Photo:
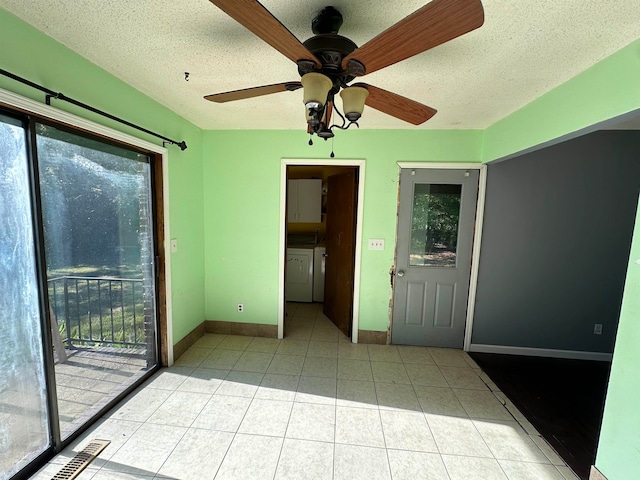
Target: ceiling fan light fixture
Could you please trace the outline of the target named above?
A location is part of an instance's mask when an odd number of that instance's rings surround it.
[[[333,85],[332,79],[322,74],[313,72],[302,75],[301,81],[304,91],[303,101],[307,109],[312,109],[317,110],[322,109],[326,101],[329,92]]]
[[[315,35],[302,43],[274,16],[256,0],[210,0],[220,9],[283,55],[297,64],[301,82],[287,82],[208,95],[207,100],[220,103],[304,88],[303,100],[308,133],[331,139],[333,127],[344,131],[354,125],[359,128],[357,121],[361,117],[365,104],[374,109],[414,125],[419,125],[434,116],[437,110],[410,99],[371,85],[357,83],[351,87],[346,86],[357,77],[369,74],[419,54],[478,28],[484,23],[484,11],[481,0],[432,0],[359,47],[351,40],[338,34],[343,15],[333,7],[324,8],[312,22],[312,30]],[[345,116],[335,107],[334,96],[342,89]],[[342,119],[342,125],[330,124],[333,111]]]
[[[357,121],[361,116],[363,112],[365,103],[368,96],[369,92],[366,88],[357,86],[352,86],[341,90],[340,95],[343,102],[343,110],[347,119],[351,122]]]
[[[319,119],[318,117],[316,108],[307,108],[307,106],[305,106],[305,113],[306,123],[309,125],[314,126],[319,125]]]

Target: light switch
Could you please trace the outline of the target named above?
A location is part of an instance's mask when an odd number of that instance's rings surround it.
[[[369,239],[369,250],[384,250],[384,239]]]
[[[178,250],[178,244],[177,239],[171,239],[170,244],[171,253],[176,253]]]

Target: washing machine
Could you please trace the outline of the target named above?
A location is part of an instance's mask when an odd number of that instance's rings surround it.
[[[314,250],[312,246],[309,248],[287,248],[287,255],[286,278],[285,291],[286,301],[297,302],[312,302],[314,290]]]

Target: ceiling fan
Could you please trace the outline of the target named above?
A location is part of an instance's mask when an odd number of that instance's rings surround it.
[[[257,0],[209,0],[216,6],[274,48],[297,64],[301,80],[237,90],[205,96],[206,100],[221,103],[303,88],[308,129],[308,133],[327,139],[333,137],[333,128],[346,129],[357,123],[365,105],[409,123],[419,125],[435,115],[435,109],[389,91],[363,83],[349,84],[356,78],[386,67],[437,46],[480,27],[485,20],[481,0],[433,0],[360,47],[349,39],[337,34],[342,22],[342,14],[333,7],[325,7],[312,21],[312,30],[315,35],[302,43]],[[339,91],[343,101],[344,117],[334,104],[334,97]],[[342,125],[329,125],[334,110],[342,119]]]

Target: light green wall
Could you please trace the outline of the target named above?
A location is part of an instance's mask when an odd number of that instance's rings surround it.
[[[202,131],[174,113],[5,11],[0,8],[0,67],[51,89],[174,139],[187,141],[188,149],[182,153],[177,147],[169,147],[169,191],[171,236],[180,240],[179,252],[172,255],[172,287],[174,342],[178,341],[204,319],[204,273],[202,151]],[[157,144],[162,144],[159,140],[66,103],[53,100],[53,106]],[[0,75],[0,88],[43,102],[45,94]]]
[[[639,39],[575,77],[486,129],[482,159],[486,162],[523,150],[583,129],[592,125],[640,108],[640,39]]]
[[[620,115],[640,109],[640,40],[637,40],[559,87],[546,94],[485,130],[482,158],[485,163],[582,130]],[[640,415],[637,406],[640,395],[640,378],[637,373],[640,368],[640,322],[640,267],[633,262],[640,257],[640,217],[637,218],[621,317],[619,321],[612,371],[596,461],[596,465],[609,480],[624,480],[635,478],[640,468]]]
[[[307,146],[308,136],[302,127],[299,131],[225,131],[205,132],[204,143],[205,261],[206,319],[213,320],[276,324],[278,299],[278,256],[281,158],[318,158],[318,164],[332,164],[329,156],[331,144],[318,140],[313,147]],[[388,307],[390,298],[389,271],[394,259],[399,161],[450,162],[478,162],[482,136],[481,131],[393,131],[352,130],[337,133],[335,140],[336,159],[364,159],[366,176],[364,198],[363,238],[384,238],[387,244],[384,251],[363,250],[361,274],[360,329],[384,331],[389,327]],[[236,313],[237,303],[244,303],[244,313]]]
[[[179,251],[172,255],[172,296],[174,312],[174,342],[179,340],[204,319],[276,324],[280,157],[318,158],[320,163],[330,163],[328,143],[307,147],[304,131],[202,132],[193,125],[0,8],[0,67],[171,137],[186,140],[190,148],[185,152],[169,147],[169,166],[171,237],[179,239]],[[380,237],[388,240],[384,252],[363,250],[360,319],[362,329],[384,330],[388,327],[389,269],[393,261],[397,191],[397,161],[490,161],[572,133],[599,122],[640,108],[640,40],[637,41],[483,131],[351,131],[337,134],[336,149],[338,158],[361,158],[367,160],[363,238]],[[640,393],[637,371],[640,367],[638,318],[640,275],[631,264],[618,335],[597,463],[610,480],[630,479],[640,468],[639,424],[634,402]],[[54,101],[54,106],[156,143],[152,138],[62,102]],[[43,102],[43,94],[0,76],[0,87]],[[640,235],[636,232],[631,260],[640,257]],[[246,311],[241,317],[234,311],[236,302],[244,302]]]
[[[484,131],[360,131],[338,132],[335,142],[337,158],[366,159],[365,209],[363,227],[363,239],[378,237],[387,239],[385,252],[363,250],[361,278],[360,329],[383,331],[389,326],[388,309],[390,294],[388,271],[393,262],[395,239],[398,161],[490,161],[563,136],[618,115],[640,108],[640,40],[625,48]],[[272,324],[277,323],[279,190],[281,158],[318,158],[320,163],[329,163],[330,144],[317,140],[313,148],[307,145],[308,138],[301,127],[300,131],[224,131],[206,132],[204,145],[205,213],[205,282],[207,319]],[[244,314],[236,313],[237,302],[245,305]]]
[[[640,395],[640,376],[637,371],[640,366],[640,280],[640,264],[635,263],[640,257],[640,206],[636,218],[636,223],[627,274],[622,307],[604,413],[603,421],[597,453],[596,466],[609,480],[624,480],[636,478],[640,469],[640,414],[638,410]]]

